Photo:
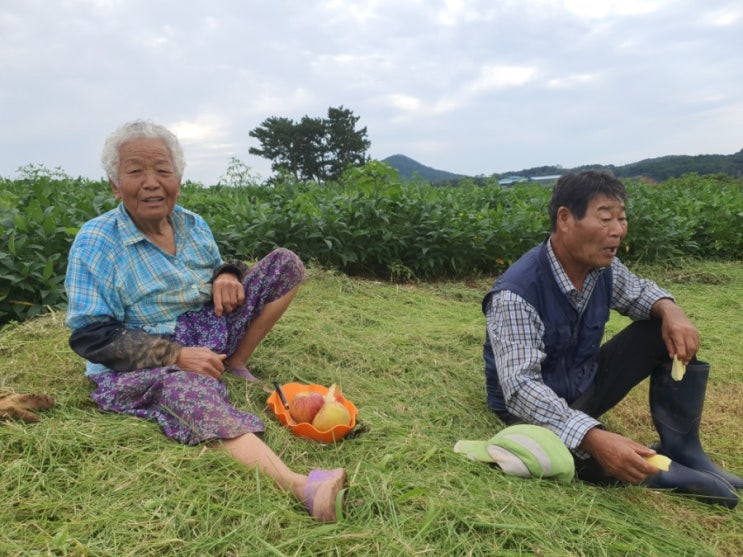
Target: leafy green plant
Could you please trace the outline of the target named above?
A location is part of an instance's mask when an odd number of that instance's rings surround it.
[[[13,204],[0,205],[0,325],[11,320],[22,320],[48,310],[65,307],[66,299],[63,285],[69,248],[80,225],[94,215],[113,207],[113,201],[105,183],[66,178],[57,171],[48,171],[40,166],[29,166],[21,170],[22,177],[17,181],[7,182],[6,199],[13,198]]]
[[[224,259],[256,260],[280,245],[293,250],[304,260],[351,275],[399,281],[473,277],[500,272],[531,247],[544,240],[549,232],[547,205],[551,189],[537,184],[522,184],[503,189],[494,181],[477,184],[465,181],[458,186],[435,187],[425,182],[401,182],[393,168],[376,161],[347,170],[338,181],[320,185],[284,176],[259,185],[250,169],[234,158],[222,183],[211,187],[189,182],[183,185],[180,203],[207,219]],[[64,305],[63,279],[68,249],[80,224],[116,205],[106,183],[66,177],[60,171],[29,165],[18,180],[1,179],[0,210],[0,324]],[[630,196],[628,203],[629,232],[620,255],[625,262],[677,264],[691,258],[730,260],[743,258],[743,180],[720,175],[700,176],[691,174],[655,185],[639,180],[625,180]]]

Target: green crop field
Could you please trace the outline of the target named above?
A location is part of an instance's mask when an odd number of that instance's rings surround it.
[[[549,231],[547,209],[550,187],[532,184],[503,188],[493,181],[480,185],[464,182],[457,187],[433,187],[429,184],[400,182],[392,169],[375,161],[359,169],[350,169],[339,182],[324,185],[297,183],[287,180],[272,185],[208,186],[185,184],[179,202],[203,216],[211,226],[224,258],[258,259],[279,245],[294,250],[303,260],[353,276],[404,282],[474,277],[499,273],[529,248],[545,238]],[[67,252],[80,224],[115,205],[108,185],[33,167],[17,180],[0,179],[0,325],[64,306],[63,278]],[[743,259],[743,180],[723,175],[690,175],[656,184],[627,179],[629,230],[621,255],[623,261],[677,265],[688,259],[735,260]]]

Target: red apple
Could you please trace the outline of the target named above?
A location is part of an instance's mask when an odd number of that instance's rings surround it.
[[[320,409],[324,405],[325,401],[324,397],[319,393],[311,391],[303,391],[296,394],[290,403],[289,412],[292,418],[297,422],[302,422],[311,423]]]

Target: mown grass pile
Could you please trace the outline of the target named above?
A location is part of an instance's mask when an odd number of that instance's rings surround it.
[[[0,555],[183,556],[417,555],[666,556],[687,555],[729,557],[743,555],[743,510],[708,506],[690,498],[636,487],[605,488],[508,477],[486,464],[469,461],[451,450],[458,439],[487,439],[503,426],[485,407],[481,359],[483,324],[478,303],[492,280],[401,285],[355,279],[311,266],[308,279],[292,307],[256,352],[251,369],[267,382],[339,383],[360,410],[358,432],[334,446],[296,438],[267,412],[265,390],[232,376],[227,379],[234,404],[266,418],[265,440],[294,468],[304,473],[316,467],[346,467],[350,480],[345,517],[335,525],[319,525],[265,476],[245,469],[218,451],[181,446],[164,438],[156,425],[128,417],[100,413],[88,397],[91,385],[83,376],[83,362],[68,349],[62,313],[54,313],[0,330],[0,389],[47,392],[58,401],[34,426],[12,421],[0,425]],[[655,267],[645,271],[673,291],[704,334],[701,355],[713,365],[701,436],[711,456],[730,470],[743,473],[740,432],[743,427],[740,316],[743,311],[743,266],[739,263],[699,263],[666,269]],[[605,418],[608,426],[650,444],[656,440],[646,409],[646,389],[641,388]],[[625,324],[622,318],[612,318],[609,335]]]

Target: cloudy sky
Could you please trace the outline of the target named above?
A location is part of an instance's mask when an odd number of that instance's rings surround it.
[[[185,178],[213,185],[224,175],[230,156],[239,158],[263,178],[270,175],[270,162],[247,153],[257,143],[248,133],[270,116],[325,117],[329,106],[350,108],[367,129],[371,156],[377,159],[400,153],[435,168],[468,175],[489,174],[543,165],[622,164],[669,154],[731,154],[743,148],[743,4],[738,0],[1,0],[0,7],[0,176],[16,177],[18,168],[31,163],[61,168],[71,176],[103,177],[98,155],[105,136],[123,122],[138,118],[153,119],[176,131],[188,157]]]

